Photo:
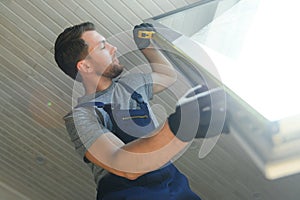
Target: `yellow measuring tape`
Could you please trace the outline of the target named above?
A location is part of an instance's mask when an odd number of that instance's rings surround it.
[[[147,39],[151,39],[155,33],[154,31],[138,31],[138,37],[140,38]]]

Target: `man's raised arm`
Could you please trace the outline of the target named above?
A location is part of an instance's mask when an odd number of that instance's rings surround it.
[[[152,25],[147,23],[143,23],[134,27],[133,34],[135,42],[137,46],[141,51],[150,64],[152,69],[153,89],[153,93],[158,93],[162,91],[167,88],[175,82],[177,77],[176,71],[168,60],[158,48],[153,44],[151,39],[154,34],[156,34],[156,31]]]

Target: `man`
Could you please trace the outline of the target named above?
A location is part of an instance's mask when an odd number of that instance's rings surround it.
[[[121,126],[122,120],[118,123],[119,111],[126,114],[126,108],[130,119],[137,118],[136,123],[142,116],[135,117],[130,113],[143,111],[145,118],[153,118],[148,108],[148,100],[152,98],[152,95],[161,91],[172,84],[176,79],[176,74],[171,64],[153,45],[150,38],[139,36],[139,31],[145,31],[150,34],[156,31],[151,24],[142,24],[134,28],[134,39],[137,45],[151,65],[152,70],[151,74],[129,74],[121,76],[123,69],[116,56],[117,48],[107,42],[103,36],[98,33],[92,23],[87,22],[65,29],[58,37],[55,43],[55,59],[59,67],[67,74],[83,84],[86,94],[78,100],[79,105],[69,114],[65,118],[66,126],[77,151],[91,168],[98,186],[97,193],[97,199],[161,199],[192,200],[200,198],[190,190],[186,177],[179,172],[170,160],[182,150],[192,138],[191,134],[187,136],[178,134],[181,115],[180,107],[177,107],[176,112],[169,116],[168,120],[158,129],[150,129],[146,134],[138,135],[144,131],[146,126],[136,127],[135,133],[130,133]],[[195,107],[191,106],[185,109],[192,111],[191,115],[195,115]],[[153,125],[153,120],[149,121],[147,126]],[[96,108],[96,101],[102,105]],[[183,128],[183,132],[190,128]],[[146,121],[141,120],[142,124]],[[135,126],[132,122],[131,126]]]

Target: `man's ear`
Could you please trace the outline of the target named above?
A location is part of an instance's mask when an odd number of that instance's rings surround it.
[[[86,73],[90,72],[92,68],[91,68],[86,60],[79,60],[81,61],[77,62],[77,70],[81,72]]]

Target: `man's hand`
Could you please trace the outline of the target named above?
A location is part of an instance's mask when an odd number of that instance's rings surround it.
[[[228,124],[225,124],[226,110],[225,94],[224,90],[220,87],[220,88],[209,89],[205,86],[200,85],[190,89],[178,102],[176,107],[176,111],[169,116],[168,119],[169,126],[172,131],[176,137],[182,141],[187,142],[191,141],[194,138],[204,138],[213,137],[221,134],[225,129]],[[209,125],[211,128],[209,132],[208,131]]]
[[[152,24],[147,23],[143,23],[139,25],[137,25],[135,26],[133,32],[134,40],[138,48],[138,49],[142,50],[148,47],[149,47],[150,43],[151,43],[150,40],[151,39],[153,34],[155,34],[156,30],[154,28]]]

